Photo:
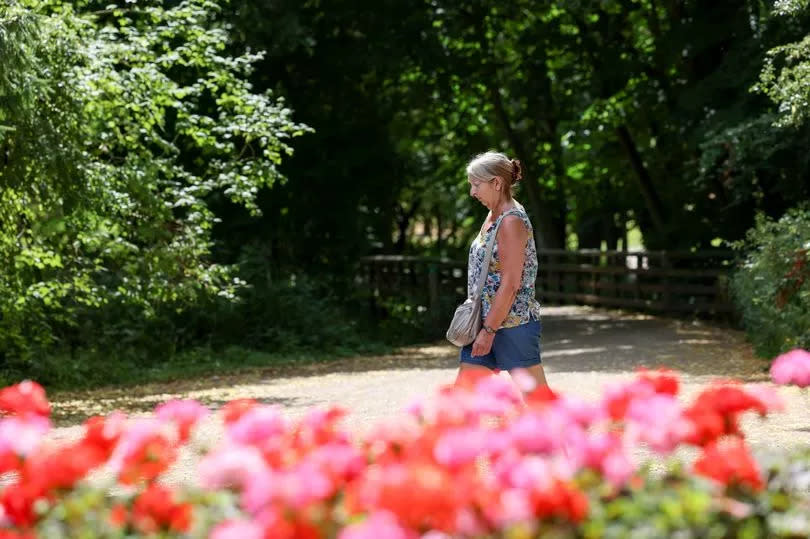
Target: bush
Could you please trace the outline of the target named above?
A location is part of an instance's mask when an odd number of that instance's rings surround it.
[[[49,322],[53,338],[46,342],[23,341],[28,359],[7,354],[0,370],[0,378],[12,383],[27,378],[36,379],[49,388],[78,388],[188,376],[192,370],[198,374],[217,370],[260,366],[296,358],[316,359],[371,352],[379,353],[386,350],[385,338],[375,331],[369,318],[367,305],[336,295],[325,281],[300,275],[266,282],[256,279],[257,285],[240,287],[235,298],[200,295],[194,304],[180,307],[168,304],[150,312],[124,303],[111,303],[78,310],[74,319],[66,323]],[[109,353],[115,349],[114,359]]]
[[[757,216],[755,227],[749,231],[745,240],[735,244],[735,248],[746,251],[744,262],[731,278],[731,293],[742,318],[742,323],[758,354],[764,357],[772,357],[793,348],[810,348],[810,206],[804,205],[789,211],[777,221],[770,220],[761,214]]]
[[[225,199],[256,214],[260,191],[284,180],[278,167],[292,152],[291,139],[312,130],[293,121],[284,100],[266,93],[253,93],[249,78],[262,53],[229,54],[236,50],[229,26],[223,19],[225,1],[207,0],[119,2],[101,11],[97,2],[50,0],[7,0],[0,3],[0,58],[4,59],[0,79],[0,216],[0,361],[7,370],[35,370],[42,353],[54,353],[49,344],[75,353],[77,346],[91,346],[99,339],[81,337],[98,329],[83,327],[97,315],[108,331],[107,315],[120,316],[121,322],[146,315],[158,338],[146,333],[146,345],[163,342],[164,309],[190,309],[200,295],[232,294],[234,267],[212,263],[213,226],[222,218],[214,212],[215,201]],[[137,324],[122,332],[126,342],[144,337]],[[166,354],[150,352],[157,362]]]
[[[128,420],[119,414],[89,419],[83,437],[60,445],[47,441],[49,405],[41,387],[29,382],[0,390],[0,410],[17,415],[0,419],[0,472],[16,472],[0,489],[0,537],[211,537],[215,539],[266,537],[360,539],[378,537],[446,539],[450,537],[508,538],[521,537],[810,537],[810,451],[755,460],[739,427],[740,416],[753,411],[763,416],[782,407],[773,388],[725,382],[707,387],[685,406],[678,397],[679,379],[671,371],[641,372],[635,379],[609,388],[598,403],[557,395],[543,387],[527,392],[525,408],[512,383],[499,376],[476,376],[455,389],[440,391],[433,400],[414,406],[402,417],[357,436],[340,428],[341,409],[315,410],[294,422],[286,421],[280,409],[250,400],[231,401],[220,412],[225,437],[216,448],[193,428],[209,412],[196,401],[173,401],[157,406],[153,417]],[[665,459],[687,445],[698,451],[692,466],[671,458],[662,471],[637,463],[642,447]],[[165,476],[185,444],[197,471],[184,486],[172,486]],[[810,352],[796,351],[787,360],[810,370]],[[87,481],[88,473],[99,469],[105,472]]]

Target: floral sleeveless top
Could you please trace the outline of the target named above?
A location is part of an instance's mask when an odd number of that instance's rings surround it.
[[[540,305],[535,296],[535,281],[538,270],[537,254],[533,234],[533,228],[527,214],[522,206],[516,202],[516,207],[506,211],[497,220],[503,219],[506,215],[516,215],[522,220],[529,231],[529,235],[525,249],[525,256],[521,284],[510,310],[500,327],[505,328],[521,325],[534,320],[540,320]],[[468,262],[468,297],[473,297],[486,252],[486,246],[494,230],[496,223],[492,223],[485,232],[481,231],[471,244]],[[500,265],[498,254],[498,243],[496,238],[482,295],[482,316],[484,320],[488,314],[501,282]]]

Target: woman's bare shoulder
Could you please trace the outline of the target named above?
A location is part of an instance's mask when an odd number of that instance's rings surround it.
[[[513,237],[517,239],[524,237],[528,234],[528,229],[524,221],[519,215],[514,214],[510,214],[503,217],[499,230],[499,237]]]

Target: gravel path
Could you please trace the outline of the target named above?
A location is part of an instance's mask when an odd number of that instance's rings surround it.
[[[356,358],[303,367],[274,369],[201,380],[146,386],[133,389],[56,395],[53,401],[57,424],[66,425],[54,431],[57,438],[71,438],[79,434],[78,422],[85,416],[121,408],[144,413],[158,403],[171,398],[195,398],[215,409],[231,399],[249,397],[280,405],[289,418],[299,417],[312,407],[337,404],[351,411],[345,423],[349,428],[362,431],[377,422],[396,415],[412,401],[431,395],[435,389],[454,380],[457,363],[457,349],[450,344],[438,343],[432,346],[410,347],[390,356]],[[549,384],[556,390],[596,400],[605,384],[631,377],[638,366],[666,366],[682,372],[682,392],[687,398],[708,381],[718,378],[735,378],[751,382],[767,381],[767,362],[754,356],[742,333],[701,322],[689,322],[582,307],[546,307],[543,318],[543,358]],[[783,449],[810,444],[810,417],[807,412],[810,396],[794,388],[779,388],[787,404],[786,411],[766,421],[753,418],[743,423],[752,445],[766,449]],[[209,443],[221,437],[221,427],[213,418],[200,429],[197,438]],[[177,480],[189,479],[182,462],[174,473]]]

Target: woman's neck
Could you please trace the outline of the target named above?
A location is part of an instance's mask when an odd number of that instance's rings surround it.
[[[491,207],[491,213],[494,219],[498,217],[513,206],[513,202],[510,198],[509,200],[502,200],[497,203],[492,209]]]

